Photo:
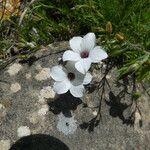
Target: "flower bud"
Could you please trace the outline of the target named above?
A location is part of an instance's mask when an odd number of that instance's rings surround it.
[[[125,38],[123,33],[120,32],[115,35],[115,36],[118,41],[123,41]]]
[[[107,21],[106,28],[106,32],[111,33],[112,33],[112,25],[110,21],[108,23]]]

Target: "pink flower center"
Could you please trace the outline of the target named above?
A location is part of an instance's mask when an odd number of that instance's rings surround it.
[[[87,58],[89,56],[89,52],[88,51],[84,51],[80,53],[81,58]]]
[[[70,72],[69,72],[67,76],[69,80],[74,80],[75,78],[75,74]]]

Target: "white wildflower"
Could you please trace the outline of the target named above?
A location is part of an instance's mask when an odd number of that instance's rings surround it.
[[[101,48],[103,47],[97,46],[95,44],[96,38],[94,33],[87,33],[83,38],[78,36],[79,37],[74,37],[69,41],[70,45],[70,46],[72,50],[67,50],[63,55],[63,61],[74,61],[75,63],[75,68],[80,72],[84,74],[88,71],[91,65],[91,63],[97,63],[104,59],[108,57],[107,53]]]
[[[50,74],[52,78],[56,81],[54,84],[54,90],[57,94],[61,94],[65,93],[69,90],[71,94],[75,97],[82,97],[85,90],[83,86],[90,83],[92,79],[92,77],[90,73],[82,74],[76,70],[73,62],[68,62],[66,66],[65,67],[67,68],[62,68],[62,66],[56,66],[51,69]]]

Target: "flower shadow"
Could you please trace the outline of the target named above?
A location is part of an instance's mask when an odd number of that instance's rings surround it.
[[[53,137],[53,136],[42,134],[34,134],[36,135],[32,135],[24,137],[20,139],[14,144],[12,146],[9,150],[61,150],[59,149],[64,150],[69,150],[68,146],[58,139]]]
[[[78,105],[80,105],[82,102],[83,101],[79,98],[74,97],[69,93],[71,92],[67,92],[67,93],[59,95],[56,95],[53,101],[52,100],[48,100],[49,110],[53,112],[54,114],[58,114],[62,112],[63,113],[65,117],[69,117],[73,116],[71,114],[71,110],[76,110]]]
[[[91,109],[97,109],[97,115],[89,120],[90,121],[86,121],[80,124],[80,128],[86,130],[90,131],[88,132],[93,132],[96,126],[97,127],[99,125],[102,120],[101,107],[103,101],[109,108],[109,114],[110,116],[115,118],[118,117],[122,122],[122,124],[124,124],[128,126],[134,126],[135,120],[135,113],[138,112],[141,116],[141,113],[136,101],[133,96],[133,95],[136,91],[136,84],[134,75],[129,77],[123,78],[120,83],[120,81],[113,82],[113,83],[110,87],[109,82],[106,77],[107,75],[113,67],[112,65],[107,64],[106,68],[103,74],[104,75],[102,79],[99,81],[98,86],[97,86],[96,82],[94,85],[90,85],[90,86],[86,88],[89,89],[89,93],[92,93],[94,95],[98,94],[99,99],[99,103],[100,102],[98,106]],[[139,126],[142,127],[142,120],[143,119],[139,120]],[[117,86],[117,92],[119,88],[119,92],[120,91],[116,96],[116,92],[115,90]],[[87,105],[89,104],[84,104],[83,108],[84,107],[86,107],[91,108]],[[105,97],[106,93],[108,96],[108,98]],[[94,92],[97,91],[97,93]]]
[[[132,106],[137,104],[133,103],[133,101],[130,102],[132,103],[127,105],[126,103],[123,103],[120,101],[121,99],[118,94],[116,97],[112,92],[109,93],[110,101],[106,101],[105,99],[105,101],[108,106],[110,106],[109,111],[110,116],[114,117],[114,118],[118,117],[121,121],[122,119],[122,123],[130,126],[134,126],[135,118],[135,113],[137,110],[140,114],[141,116],[141,113],[138,107],[137,106],[133,107],[135,108],[133,109],[129,111],[129,107],[131,109]],[[127,116],[129,117],[125,117],[124,115],[124,111],[126,111],[127,109],[128,113],[131,111],[131,113]],[[143,123],[141,119],[139,121],[139,126],[142,127]]]
[[[126,103],[122,103],[121,100],[120,94],[119,93],[116,97],[112,91],[110,91],[109,94],[109,101],[105,100],[105,103],[109,106],[110,106],[109,110],[109,114],[113,117],[119,117],[119,120],[120,118],[123,122],[123,124],[130,125],[132,126],[134,123],[134,119],[133,121],[132,117],[129,117],[127,120],[124,116],[123,113],[127,108],[131,106],[131,104],[127,105]]]
[[[109,114],[113,117],[117,117],[122,120],[122,123],[130,126],[134,126],[135,120],[135,113],[138,112],[141,116],[141,112],[139,108],[136,100],[133,95],[136,90],[136,85],[135,78],[133,75],[132,78],[130,80],[131,83],[129,83],[129,81],[127,77],[123,79],[123,84],[118,82],[117,85],[118,86],[122,86],[123,88],[116,96],[111,90],[109,93],[109,101],[106,101],[105,99],[105,103],[110,107],[109,110]],[[126,95],[128,95],[131,97],[127,99],[131,102],[129,104],[125,103]],[[143,123],[141,118],[139,121],[139,125],[141,128]],[[129,92],[128,88],[129,84],[132,88],[133,89]],[[128,114],[126,117],[124,114],[125,111],[129,113]],[[124,103],[121,101],[124,100]]]

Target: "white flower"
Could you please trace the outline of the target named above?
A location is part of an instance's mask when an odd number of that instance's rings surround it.
[[[91,65],[91,63],[97,63],[104,59],[108,57],[107,53],[99,46],[95,46],[96,40],[95,34],[93,33],[87,33],[83,38],[81,37],[74,37],[69,41],[70,45],[70,46],[72,50],[67,50],[63,55],[63,61],[75,61],[75,68],[80,72],[84,74],[88,71]]]
[[[65,67],[66,68],[62,68],[62,66],[56,66],[51,69],[50,74],[52,78],[56,81],[54,84],[54,90],[57,94],[61,94],[65,93],[69,90],[71,94],[75,97],[82,97],[85,89],[84,90],[84,85],[88,84],[90,83],[92,79],[92,75],[90,73],[82,74],[76,70],[73,62],[68,62]]]

